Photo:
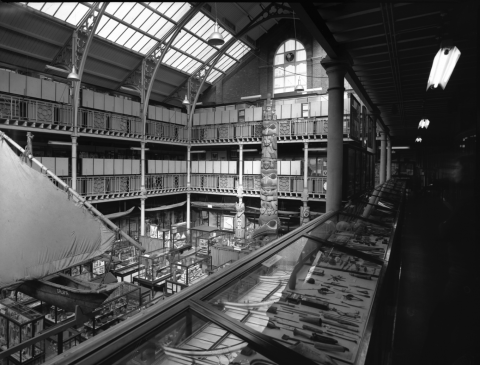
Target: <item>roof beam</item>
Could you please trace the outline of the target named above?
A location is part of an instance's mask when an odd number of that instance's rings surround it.
[[[335,39],[324,20],[320,15],[318,11],[312,3],[306,2],[299,3],[291,2],[290,6],[310,32],[315,40],[317,41],[331,58],[350,57],[350,56]],[[352,67],[348,65],[347,69],[347,73],[345,77],[362,101],[367,107],[369,111],[374,113],[379,111],[372,101]],[[378,119],[383,130],[388,132],[388,129],[380,116]]]

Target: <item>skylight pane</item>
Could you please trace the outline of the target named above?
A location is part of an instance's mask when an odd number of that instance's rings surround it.
[[[172,56],[168,61],[167,64],[171,66],[183,55],[180,52],[176,51],[175,52]]]
[[[144,53],[145,54],[149,52],[157,43],[157,41],[153,39],[151,39],[151,40],[147,42],[145,46],[140,50],[140,53]]]
[[[168,10],[173,4],[174,3],[168,2],[162,2],[158,8],[157,7],[157,11],[161,13],[161,14],[165,14]]]
[[[186,42],[182,48],[182,50],[184,50],[190,54],[199,46],[200,46],[201,42],[196,39],[196,37],[191,36],[189,40]]]
[[[148,9],[144,7],[144,9],[139,15],[131,24],[135,27],[140,28],[148,21],[150,21],[150,25],[147,28],[147,30],[153,25],[153,21],[149,19],[151,19],[154,13]]]
[[[205,23],[196,33],[200,38],[204,38],[204,36],[207,32],[211,32],[209,34],[214,31],[214,22],[207,18],[207,20]]]
[[[224,64],[228,61],[228,57],[224,55],[223,55],[218,62],[217,62],[215,67],[219,68],[220,70]]]
[[[151,38],[145,36],[139,40],[131,49],[138,52],[138,51],[142,49],[145,45]]]
[[[176,52],[176,51],[170,48],[167,52],[164,58],[164,63],[167,63]]]
[[[28,4],[26,5],[30,7],[37,10],[41,10],[41,9],[45,4],[44,2],[38,3],[32,2],[26,3]]]
[[[138,32],[135,32],[133,36],[124,44],[124,46],[131,49],[143,36],[144,35]]]
[[[160,39],[162,39],[174,25],[174,24],[162,18],[162,20],[158,22],[162,24],[163,24],[162,28],[157,32],[155,36]],[[153,28],[156,26],[152,27]]]
[[[156,9],[163,3],[159,2],[151,2],[146,4],[150,5],[149,6],[155,9]]]
[[[144,6],[138,3],[127,13],[123,20],[128,23],[131,24],[133,21],[137,19],[137,18],[140,14],[145,8]]]
[[[207,78],[206,81],[211,83],[217,79],[220,75],[219,71],[213,70]]]
[[[71,24],[76,25],[81,21],[84,15],[88,12],[89,8],[82,4],[78,3],[77,7],[75,9],[71,14],[66,21]],[[101,21],[102,21],[104,17],[102,17]]]
[[[185,55],[181,55],[181,56],[177,58],[178,59],[174,61],[171,66],[176,68],[180,68],[178,66],[182,63],[187,59],[187,56]]]
[[[202,61],[206,61],[209,57],[215,53],[216,51],[215,49],[209,46],[207,47],[206,47],[198,54],[197,58],[201,59]]]
[[[116,40],[116,44],[117,43],[121,45],[124,45],[130,38],[135,32],[132,28],[127,28],[123,34]]]
[[[176,12],[172,17],[172,19],[178,22],[190,9],[191,7],[192,6],[187,3],[174,3],[177,4],[182,4],[182,5]]]
[[[67,2],[62,4],[56,13],[55,16],[57,18],[64,21],[68,18],[72,11],[75,9],[76,3],[71,3]]]
[[[201,12],[200,12],[196,14],[195,15],[185,26],[186,29],[191,30],[192,30],[193,27],[197,26],[199,21],[202,21],[203,17],[203,16]]]
[[[131,10],[134,7],[135,3],[132,3],[124,2],[117,10],[114,15],[118,18],[123,19]]]
[[[118,9],[122,4],[122,2],[110,2],[105,11],[107,13],[113,15]]]
[[[194,60],[194,62],[190,64],[185,67],[185,72],[190,73],[194,72],[201,64],[199,62]]]
[[[160,20],[160,16],[154,13],[151,13],[150,17],[147,18],[144,23],[140,24],[141,23],[137,19],[132,25],[137,27],[150,34],[155,35],[149,32],[156,22]],[[148,12],[148,10],[145,10],[145,12]]]
[[[179,10],[181,9],[184,4],[185,3],[178,2],[174,2],[168,9],[164,14],[168,17],[176,21],[176,19],[174,19],[174,17]]]
[[[186,67],[188,67],[192,60],[192,58],[186,56],[183,62],[179,63],[177,67],[183,71],[184,71]]]
[[[42,8],[42,12],[43,12],[49,15],[53,16],[62,3],[46,3],[44,7]]]
[[[233,59],[230,59],[226,60],[226,61],[222,67],[218,67],[221,71],[225,71],[231,67],[235,62]]]
[[[111,19],[106,16],[102,16],[97,27],[96,34],[98,35],[105,25],[109,20],[109,19]],[[80,3],[79,5],[81,5]]]
[[[110,19],[101,30],[98,34],[100,36],[104,38],[106,38],[119,23],[117,21]]]
[[[174,46],[184,51],[188,51],[188,48],[184,47],[184,46],[188,41],[192,39],[192,36],[182,30],[179,35],[174,42]]]
[[[108,35],[107,39],[112,41],[115,42],[124,32],[127,28],[128,27],[124,25],[119,23],[117,27]]]

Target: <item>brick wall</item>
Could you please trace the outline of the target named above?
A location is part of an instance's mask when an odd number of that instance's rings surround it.
[[[244,96],[272,93],[273,89],[273,61],[275,53],[281,44],[287,40],[295,38],[295,33],[292,21],[283,19],[277,25],[273,27],[265,34],[257,40],[257,50],[254,55],[247,56],[247,59],[228,75],[205,91],[199,101],[206,103],[230,103],[239,102],[241,97]],[[305,47],[307,58],[307,88],[315,88],[322,87],[322,92],[327,92],[328,84],[327,76],[324,69],[320,64],[320,60],[324,57],[326,53],[318,43],[311,36],[306,28],[300,22],[296,21],[296,37]]]

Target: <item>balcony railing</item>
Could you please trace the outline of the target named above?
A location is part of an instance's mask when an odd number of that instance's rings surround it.
[[[56,130],[64,130],[71,131],[72,123],[72,107],[69,105],[15,96],[0,94],[0,119],[4,119],[3,124],[7,124]],[[127,115],[89,109],[79,108],[78,113],[78,126],[81,133],[97,134],[138,139],[143,138],[143,127],[141,118]],[[192,127],[192,143],[196,144],[211,143],[239,142],[260,142],[262,137],[262,122],[248,122],[198,126]],[[328,131],[328,117],[316,117],[314,118],[303,118],[278,120],[278,137],[279,141],[326,139]],[[188,142],[188,129],[184,126],[175,124],[146,120],[146,139],[169,142]],[[343,125],[343,132],[345,137],[350,137],[350,132],[359,129],[358,120],[351,121],[349,115],[345,115]]]

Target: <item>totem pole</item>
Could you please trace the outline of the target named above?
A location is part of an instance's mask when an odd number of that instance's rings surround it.
[[[238,240],[243,240],[245,237],[245,216],[244,212],[245,210],[245,206],[243,202],[242,203],[242,198],[239,198],[239,203],[235,203],[236,210],[235,233],[235,238]]]
[[[272,106],[271,95],[268,93],[266,104],[264,111],[264,116],[262,134],[262,148],[261,171],[262,176],[261,181],[261,192],[260,190],[261,205],[259,221],[259,226],[254,232],[252,237],[256,239],[260,239],[265,242],[269,242],[277,237],[280,222],[278,216],[278,198],[277,191],[278,187],[277,168],[277,131],[278,127],[275,114]]]

